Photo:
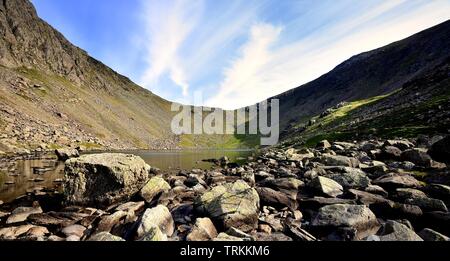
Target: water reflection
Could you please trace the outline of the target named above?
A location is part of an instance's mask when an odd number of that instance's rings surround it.
[[[64,164],[56,161],[56,159],[52,157],[44,157],[39,159],[21,160],[13,161],[4,163],[4,164],[0,170],[0,200],[7,202],[11,201],[20,196],[33,191],[41,191],[47,189],[58,189],[60,186],[60,182],[63,176]]]
[[[63,177],[64,163],[58,162],[53,155],[45,155],[36,159],[22,160],[6,160],[0,158],[0,201],[9,202],[21,196],[34,191],[41,191],[47,189],[60,189]],[[193,168],[208,169],[212,167],[212,163],[203,162],[204,159],[217,159],[226,156],[233,162],[242,163],[253,154],[253,151],[245,150],[190,150],[188,151],[121,151],[123,153],[133,154],[141,157],[145,160],[147,164],[165,171],[180,169],[188,170]]]

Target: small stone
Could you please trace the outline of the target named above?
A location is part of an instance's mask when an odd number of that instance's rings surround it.
[[[36,206],[38,207],[19,207],[14,210],[8,218],[6,222],[6,224],[10,224],[22,222],[26,220],[27,220],[28,217],[33,214],[38,214],[43,212],[41,208],[42,207]]]
[[[343,188],[340,184],[333,180],[325,177],[319,176],[309,183],[308,186],[325,195],[331,197],[336,197],[343,194]]]
[[[162,205],[158,205],[157,207],[146,210],[143,215],[139,224],[137,231],[137,236],[139,239],[145,236],[146,234],[151,232],[154,233],[153,227],[158,227],[162,233],[170,237],[173,233],[175,229],[174,221],[171,214],[167,208]]]
[[[79,153],[78,150],[74,149],[58,149],[54,151],[60,161],[65,161],[71,158],[75,158],[79,157]]]
[[[214,225],[210,219],[208,218],[197,218],[196,222],[190,233],[188,234],[187,239],[189,241],[209,241],[217,237],[218,233]]]
[[[258,231],[268,234],[271,234],[272,233],[272,229],[269,225],[265,224],[259,224],[258,229]]]
[[[138,240],[141,241],[146,241],[155,242],[168,241],[167,235],[165,235],[157,226],[153,226],[149,228],[149,229],[143,237]]]
[[[88,241],[126,241],[120,237],[116,236],[113,235],[107,232],[103,232],[96,234],[91,237]]]
[[[73,225],[66,227],[61,231],[66,237],[73,236],[73,235],[79,237],[77,238],[82,238],[84,234],[85,230],[86,232],[86,227],[79,225]]]
[[[67,237],[66,237],[65,241],[72,242],[76,242],[81,241],[81,238],[79,236],[75,235],[71,235]]]
[[[220,233],[217,237],[212,240],[215,241],[223,241],[225,242],[230,241],[228,242],[237,241],[245,241],[241,238],[236,237],[232,236],[231,236],[225,233]]]
[[[150,181],[141,189],[140,193],[141,197],[148,203],[151,203],[155,196],[164,192],[168,192],[171,188],[170,186],[163,178],[159,177],[154,177],[150,179]]]

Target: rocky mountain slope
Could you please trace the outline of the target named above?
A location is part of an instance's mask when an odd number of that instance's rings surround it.
[[[447,135],[450,131],[450,57],[438,65],[418,75],[399,89],[388,94],[350,102],[343,102],[313,117],[306,123],[293,124],[283,132],[283,145],[313,145],[322,139],[337,140],[355,139],[362,140],[375,137],[391,138],[395,137],[414,138],[419,135],[432,136]]]
[[[0,121],[1,136],[0,150],[16,150],[22,148],[62,146],[73,144],[91,147],[124,148],[160,148],[177,146],[177,138],[170,136],[170,123],[172,116],[169,102],[136,85],[128,79],[118,74],[100,62],[89,56],[86,52],[71,44],[66,38],[37,16],[35,9],[28,0],[5,0],[0,3]]]
[[[406,83],[421,74],[443,63],[450,55],[450,20],[412,36],[406,39],[372,51],[355,56],[339,65],[335,69],[316,80],[275,97],[280,99],[281,129],[309,121],[311,117],[318,115],[327,109],[337,105],[341,102],[352,102],[390,93],[401,88]]]

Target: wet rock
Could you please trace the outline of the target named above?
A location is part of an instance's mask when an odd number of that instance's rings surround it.
[[[420,237],[411,229],[407,226],[398,222],[390,220],[384,224],[380,234],[379,234],[381,242],[382,241],[423,241],[421,237]]]
[[[338,166],[351,167],[358,168],[360,163],[357,159],[344,156],[336,155],[325,154],[320,158],[320,162],[327,166]]]
[[[436,161],[450,164],[450,136],[448,136],[443,139],[433,144],[430,149],[429,154],[430,155],[432,159],[436,160]]]
[[[161,230],[161,232],[169,237],[173,234],[175,228],[174,225],[174,221],[171,214],[167,208],[163,205],[159,205],[154,208],[148,209],[145,211],[139,223],[137,231],[137,238],[143,238],[146,234],[151,233],[155,233],[154,226]]]
[[[11,214],[6,221],[6,224],[10,224],[22,222],[26,220],[30,215],[35,214],[41,213],[43,212],[40,206],[35,206],[37,207],[19,207],[14,210],[13,210]]]
[[[66,227],[60,231],[67,237],[72,236],[77,236],[78,238],[82,238],[84,235],[85,230],[86,232],[86,227],[79,225],[73,225]]]
[[[231,227],[235,227],[244,231],[245,232],[250,231],[256,228],[257,224],[260,202],[258,194],[255,189],[251,188],[248,184],[243,181],[238,180],[236,182],[218,186],[198,197],[194,203],[196,211],[209,217],[222,228],[227,229]]]
[[[97,234],[96,234],[91,237],[88,241],[126,241],[122,238],[117,236],[115,236],[107,232],[102,232]]]
[[[55,150],[55,153],[59,161],[65,161],[71,158],[76,158],[80,156],[79,153],[79,151],[75,149],[59,149]]]
[[[282,192],[276,191],[270,188],[260,187],[256,187],[258,188],[255,188],[259,196],[261,204],[268,205],[275,207],[284,208],[282,207],[287,207],[293,210],[297,209],[298,205],[297,204],[296,194],[295,197],[296,198],[292,198]]]
[[[417,234],[425,241],[450,241],[450,238],[440,233],[428,228],[426,228],[422,230]]]
[[[379,223],[376,217],[368,207],[360,205],[350,205],[338,204],[336,205],[331,205],[323,207],[319,210],[317,215],[313,219],[311,223],[312,226],[318,229],[334,229],[339,227],[343,227],[355,229],[356,233],[355,238],[360,239],[375,234],[379,227]]]
[[[406,174],[403,174],[391,173],[386,175],[385,175],[373,181],[374,184],[379,185],[385,188],[393,189],[398,188],[414,188],[419,187],[421,186],[420,182],[410,175]]]
[[[71,159],[66,162],[65,171],[64,195],[67,204],[98,206],[111,205],[119,201],[126,201],[141,189],[147,181],[150,167],[139,157],[131,155],[121,154],[99,154],[85,155],[75,159]]]
[[[171,188],[170,186],[163,178],[159,177],[152,177],[145,186],[141,189],[140,194],[140,195],[147,203],[151,203],[154,198],[161,193],[169,191]]]
[[[217,231],[214,225],[210,219],[208,218],[197,218],[194,226],[189,234],[188,233],[187,240],[190,241],[209,241],[217,237],[218,235]]]
[[[311,188],[324,195],[331,197],[336,197],[343,194],[343,188],[340,184],[333,180],[328,178],[319,176],[311,181],[308,185]]]

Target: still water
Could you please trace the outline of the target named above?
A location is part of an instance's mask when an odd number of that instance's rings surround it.
[[[0,201],[9,202],[21,196],[34,191],[42,191],[46,189],[60,189],[62,183],[64,167],[64,163],[57,161],[55,155],[44,155],[35,159],[23,160],[0,161]],[[213,167],[212,163],[203,162],[204,159],[217,159],[227,155],[231,162],[243,163],[248,157],[253,155],[254,151],[250,150],[185,150],[183,151],[122,151],[119,153],[124,153],[133,154],[139,156],[145,160],[147,164],[165,171],[183,169],[187,170],[195,168],[206,169]]]

